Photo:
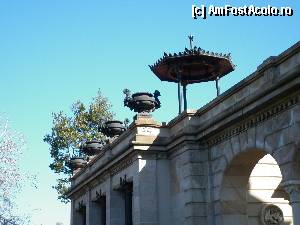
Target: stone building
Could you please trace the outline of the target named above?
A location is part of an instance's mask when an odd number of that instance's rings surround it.
[[[104,146],[103,151],[95,157],[83,168],[74,174],[68,195],[71,200],[71,225],[252,225],[267,224],[300,225],[300,42],[277,56],[266,59],[255,72],[198,110],[186,110],[167,124],[158,122],[152,117],[137,116],[127,130],[111,143]]]

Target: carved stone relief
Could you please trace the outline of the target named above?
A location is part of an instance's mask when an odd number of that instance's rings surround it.
[[[264,206],[261,212],[261,220],[262,224],[267,225],[280,225],[283,223],[284,219],[283,213],[281,209],[278,206],[271,204]]]

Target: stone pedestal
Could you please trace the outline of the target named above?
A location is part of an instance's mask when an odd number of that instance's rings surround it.
[[[138,114],[133,117],[133,122],[130,126],[136,125],[139,126],[143,125],[144,126],[150,125],[151,126],[161,126],[161,123],[157,122],[153,117],[151,114],[147,114],[147,113],[145,114]]]
[[[300,180],[292,180],[282,183],[281,185],[284,189],[289,195],[290,199],[290,205],[292,206],[293,216],[293,225],[300,225]]]

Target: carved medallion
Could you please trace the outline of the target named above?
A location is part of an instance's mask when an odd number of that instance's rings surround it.
[[[261,220],[262,224],[267,225],[282,225],[284,220],[283,212],[282,211],[278,206],[271,204],[269,205],[265,205],[267,206],[263,207],[261,214]]]

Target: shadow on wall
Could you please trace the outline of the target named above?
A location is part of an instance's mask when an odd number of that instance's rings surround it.
[[[230,165],[225,171],[220,189],[220,200],[215,202],[215,209],[216,219],[215,224],[219,224],[226,225],[230,224],[249,225],[259,225],[264,224],[262,221],[265,221],[265,224],[276,224],[284,218],[283,225],[292,225],[292,209],[289,203],[289,195],[282,189],[278,186],[282,182],[282,177],[280,169],[275,160],[272,156],[260,150],[252,150],[241,154],[240,154],[231,161]],[[282,209],[283,218],[280,211]]]

